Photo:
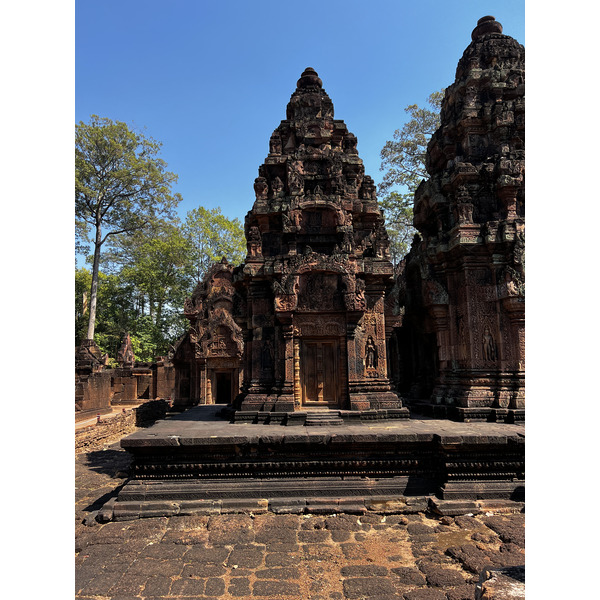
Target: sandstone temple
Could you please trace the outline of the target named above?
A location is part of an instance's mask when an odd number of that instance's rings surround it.
[[[428,145],[426,166],[429,178],[421,183],[414,198],[414,225],[418,232],[409,253],[396,270],[390,261],[389,242],[373,179],[366,173],[357,149],[357,139],[342,120],[334,118],[334,107],[317,72],[309,67],[300,75],[285,112],[285,117],[269,138],[269,152],[254,182],[254,202],[244,221],[248,255],[242,265],[214,264],[183,307],[190,329],[178,342],[172,355],[153,365],[136,365],[126,338],[119,359],[122,367],[101,385],[104,394],[125,394],[128,377],[150,397],[168,397],[181,408],[202,404],[221,404],[234,422],[304,422],[320,410],[331,419],[374,418],[408,419],[412,412],[463,421],[482,420],[513,423],[524,419],[524,151],[524,47],[504,33],[493,16],[480,19],[457,67],[455,82],[446,89],[441,112],[441,124]],[[101,377],[102,366],[88,367],[82,386],[93,396],[93,377]],[[80,358],[99,365],[101,358],[82,346]],[[141,395],[130,385],[131,402]]]
[[[441,111],[441,124],[428,145],[426,165],[429,176],[417,189],[414,204],[415,237],[410,252],[396,269],[390,261],[389,241],[374,184],[357,152],[357,138],[335,114],[318,72],[309,67],[300,75],[282,120],[269,139],[269,152],[254,182],[254,202],[245,219],[246,257],[242,264],[215,263],[182,307],[190,327],[168,356],[147,365],[136,362],[127,335],[118,356],[119,369],[105,369],[106,359],[89,339],[77,352],[77,404],[81,417],[108,405],[170,400],[165,418],[120,440],[132,457],[130,478],[97,515],[100,520],[232,512],[328,513],[374,511],[404,513],[427,511],[450,516],[498,509],[521,510],[524,500],[524,50],[492,16],[481,18],[457,67],[455,82],[446,89]]]

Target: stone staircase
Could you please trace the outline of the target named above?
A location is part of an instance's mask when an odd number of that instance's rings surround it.
[[[344,420],[339,416],[339,411],[333,410],[322,410],[318,411],[308,411],[306,415],[305,426],[333,426],[344,425]]]

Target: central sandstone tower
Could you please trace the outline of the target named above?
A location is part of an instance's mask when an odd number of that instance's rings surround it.
[[[397,417],[409,417],[397,395],[390,388],[386,362],[386,325],[384,313],[385,289],[392,284],[393,267],[389,259],[389,243],[372,178],[367,175],[357,151],[357,139],[340,119],[334,119],[333,105],[316,71],[308,67],[302,74],[287,106],[286,117],[271,136],[269,153],[254,183],[256,201],[244,220],[248,254],[234,281],[240,300],[236,318],[244,333],[243,386],[234,406],[240,411],[289,411],[327,409],[362,411],[388,409]]]

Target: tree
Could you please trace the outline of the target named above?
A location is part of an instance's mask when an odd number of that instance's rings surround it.
[[[89,306],[89,316],[87,338],[93,340],[96,319],[99,273],[102,249],[107,241],[111,242],[120,236],[140,231],[156,218],[169,216],[181,198],[178,194],[171,195],[171,185],[177,181],[177,175],[166,171],[166,163],[158,157],[161,146],[159,142],[133,131],[124,123],[92,115],[88,124],[81,122],[76,126],[76,157],[75,206],[77,239],[80,246],[91,243],[94,250]]]
[[[193,289],[189,244],[183,235],[181,225],[178,219],[168,220],[155,220],[146,228],[130,236],[122,237],[107,257],[113,268],[117,268],[119,276],[123,283],[131,286],[133,303],[135,307],[135,325],[128,330],[132,335],[141,335],[142,329],[147,340],[146,347],[154,344],[156,353],[165,354],[168,350],[169,344],[183,332],[185,319],[181,316],[182,308],[185,298],[190,295]]]
[[[379,186],[380,204],[384,211],[391,247],[392,260],[395,264],[407,253],[414,233],[413,222],[413,196],[420,182],[428,176],[425,166],[426,151],[429,140],[440,124],[440,110],[444,91],[431,93],[427,102],[431,108],[422,108],[415,104],[404,108],[410,119],[401,129],[395,130],[392,141],[387,141],[380,154],[382,161],[380,169],[385,172],[382,182]]]
[[[221,260],[224,256],[229,263],[237,265],[244,259],[246,252],[246,246],[243,226],[237,218],[231,220],[221,214],[220,206],[210,210],[202,207],[188,211],[185,224],[183,228],[184,234],[189,244],[192,274],[196,283],[200,282],[206,271],[212,263]]]

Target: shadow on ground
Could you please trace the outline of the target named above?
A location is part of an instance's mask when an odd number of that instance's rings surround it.
[[[117,443],[105,450],[93,451],[85,454],[83,460],[86,467],[95,472],[108,475],[111,477],[128,477],[132,459],[130,454],[125,451],[120,449]]]

